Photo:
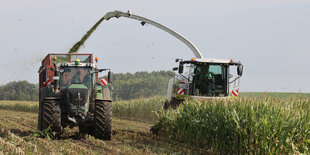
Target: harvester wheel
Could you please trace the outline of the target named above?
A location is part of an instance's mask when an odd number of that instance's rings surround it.
[[[45,99],[43,103],[43,111],[42,128],[43,130],[48,128],[49,127],[50,127],[52,132],[56,132],[56,137],[60,136],[60,135],[62,131],[61,120],[61,115],[60,102],[59,100],[49,99]]]
[[[94,136],[97,138],[104,140],[111,140],[112,130],[112,103],[108,101],[98,100],[96,100],[95,107],[95,125]]]
[[[167,99],[164,104],[164,105],[163,109],[166,110],[168,110],[169,106],[169,101]]]
[[[170,102],[167,100],[166,100],[163,108],[165,109],[163,110],[168,110],[169,108],[176,109],[181,105],[179,104],[182,104],[184,100],[176,99],[177,98],[172,98]]]

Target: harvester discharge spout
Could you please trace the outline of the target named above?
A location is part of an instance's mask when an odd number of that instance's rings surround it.
[[[126,12],[116,11],[112,11],[114,12],[108,12],[103,18],[106,20],[108,20],[114,17],[116,18],[123,17],[124,17],[141,21],[142,27],[146,23],[154,26],[172,35],[188,46],[195,56],[197,58],[203,58],[203,56],[196,46],[183,36],[167,27],[161,24],[147,18],[132,14],[130,11]]]

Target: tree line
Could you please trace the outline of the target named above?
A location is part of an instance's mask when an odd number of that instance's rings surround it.
[[[145,71],[143,72],[137,72],[133,74],[131,73],[126,73],[114,74],[112,86],[112,98],[116,100],[126,100],[139,98],[144,97],[149,97],[159,95],[166,95],[167,91],[167,87],[169,79],[173,77],[175,75],[173,72],[169,71],[154,71],[149,73]]]
[[[141,71],[143,72],[129,73],[118,73],[113,75],[113,83],[109,84],[112,94],[112,98],[115,100],[125,100],[134,99],[142,97],[149,97],[159,95],[166,95],[167,91],[167,86],[169,79],[173,77],[174,73],[170,71],[155,71],[151,72]],[[0,87],[0,100],[7,100],[38,101],[39,88],[37,84],[33,84],[26,81],[13,81],[1,86]]]
[[[0,100],[14,100],[31,101],[37,101],[39,92],[38,84],[33,84],[26,81],[13,81],[1,86],[0,87]]]

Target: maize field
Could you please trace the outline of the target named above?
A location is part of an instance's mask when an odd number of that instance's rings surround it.
[[[186,101],[184,105],[175,110],[163,111],[159,114],[159,119],[153,129],[154,132],[162,136],[165,136],[177,141],[186,143],[192,146],[196,146],[201,148],[207,152],[215,152],[223,154],[243,154],[247,153],[258,154],[267,154],[304,153],[309,154],[310,144],[310,104],[308,98],[297,97],[285,98],[287,99],[276,97],[252,98],[245,97],[236,100],[220,101],[199,102],[191,101]]]
[[[63,135],[60,139],[54,139],[45,132],[37,131],[37,122],[38,102],[12,101],[0,101],[0,154],[104,154],[169,154],[173,153],[186,154],[243,154],[247,153],[252,154],[295,154],[302,153],[309,154],[310,142],[310,128],[309,100],[308,96],[302,96],[294,95],[294,97],[279,97],[275,96],[255,97],[240,97],[242,98],[223,101],[210,101],[206,103],[195,101],[187,101],[177,109],[161,110],[166,97],[156,97],[139,99],[127,101],[121,101],[113,102],[113,112],[112,133],[113,137],[111,141],[103,141],[88,135],[80,135],[77,128],[66,128]]]

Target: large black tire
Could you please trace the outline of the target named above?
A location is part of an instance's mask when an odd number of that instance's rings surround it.
[[[164,105],[163,109],[166,110],[168,110],[169,106],[169,101],[167,99],[164,104]]]
[[[54,99],[45,99],[43,102],[43,113],[42,126],[42,130],[46,129],[49,127],[51,128],[51,132],[55,132],[57,137],[59,137],[62,131],[61,120],[61,113],[60,104],[60,100]]]
[[[112,104],[110,101],[96,100],[95,107],[95,118],[94,116],[95,125],[94,136],[97,138],[104,140],[111,140],[112,132]]]
[[[42,121],[43,123],[42,118],[43,112],[43,108],[42,104],[44,103],[40,102],[39,103],[39,108],[38,121],[38,130],[42,131],[43,130],[42,127]]]
[[[170,102],[167,101],[169,100],[166,100],[163,108],[165,109],[163,110],[168,110],[169,108],[176,109],[180,106],[181,103],[182,105],[184,100],[176,99],[177,98],[172,98]]]
[[[43,114],[43,104],[44,98],[48,96],[48,88],[46,87],[42,87],[41,89],[40,87],[40,92],[39,103],[39,107],[38,122],[38,130],[42,131],[43,130],[42,123],[43,121],[42,120],[43,116],[42,118]]]

